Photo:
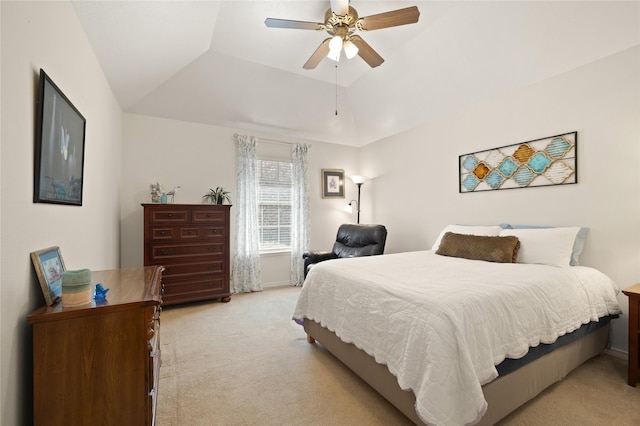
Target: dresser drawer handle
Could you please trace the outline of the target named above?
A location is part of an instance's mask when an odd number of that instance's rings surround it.
[[[191,235],[192,234],[192,230],[188,230],[188,234]]]
[[[164,236],[165,235],[165,231],[161,231],[160,234],[160,235]]]
[[[213,216],[212,215],[211,213],[207,213],[207,217],[209,218]]]
[[[164,249],[160,251],[162,255],[167,255],[171,254],[172,251],[169,249]]]
[[[170,212],[168,215],[169,218],[172,218],[173,216],[172,212],[171,214]]]

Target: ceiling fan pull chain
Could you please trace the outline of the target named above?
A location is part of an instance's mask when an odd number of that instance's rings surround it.
[[[338,113],[338,65],[336,62],[335,67],[336,72],[335,83],[335,99],[336,107],[335,114],[337,117]]]

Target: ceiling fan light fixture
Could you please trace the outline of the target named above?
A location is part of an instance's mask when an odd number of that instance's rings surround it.
[[[334,61],[339,62],[341,53],[341,50],[330,50],[328,54],[327,53],[327,58],[328,58]]]
[[[351,40],[347,40],[343,45],[345,54],[348,59],[351,59],[358,54],[359,49],[358,48]]]
[[[363,17],[359,17],[358,12],[349,5],[350,0],[330,0],[330,8],[326,10],[323,23],[284,19],[270,18],[265,19],[265,25],[270,28],[279,28],[324,31],[331,36],[324,39],[304,65],[303,68],[309,70],[314,69],[325,56],[335,61],[339,61],[343,48],[345,51],[345,55],[349,60],[358,54],[372,69],[379,66],[385,61],[374,49],[359,36],[354,34],[357,31],[369,31],[417,23],[420,13],[417,6],[413,6]]]
[[[341,36],[335,35],[329,43],[329,52],[327,55],[328,58],[333,60],[339,63],[342,48],[343,46],[343,41]]]
[[[329,43],[329,47],[331,51],[335,51],[339,52],[342,48],[343,44],[343,40],[341,36],[337,35],[333,37]]]

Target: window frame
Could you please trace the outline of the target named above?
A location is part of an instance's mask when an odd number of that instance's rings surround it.
[[[263,162],[271,162],[288,164],[292,172],[292,162],[290,159],[276,158],[261,157],[256,159],[256,170],[257,168],[256,179],[257,198],[256,202],[257,206],[258,226],[259,253],[262,255],[267,254],[290,253],[292,248],[290,239],[291,235],[291,215],[292,201],[290,196],[288,203],[280,201],[271,203],[261,201],[260,196],[262,185],[260,184],[260,180]],[[272,247],[263,247],[263,219],[262,205],[284,206],[288,206],[290,214],[288,227],[289,229],[289,245],[280,245]],[[279,216],[277,225],[278,231],[278,242],[280,242],[280,230],[283,226]],[[293,182],[291,180],[289,186],[290,193],[292,193]]]

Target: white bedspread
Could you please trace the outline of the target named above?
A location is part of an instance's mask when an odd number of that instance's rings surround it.
[[[517,358],[524,356],[530,346],[553,342],[559,337],[603,316],[621,313],[616,297],[617,288],[611,279],[595,269],[579,266],[564,268],[526,264],[501,264],[440,256],[431,251],[423,251],[380,256],[339,259],[320,263],[311,270],[301,292],[294,314],[294,319],[306,318],[314,320],[335,333],[345,342],[354,344],[383,364],[396,376],[401,389],[413,390],[416,396],[416,412],[425,423],[439,425],[462,425],[478,422],[488,407],[480,386],[497,377],[496,366],[506,357]]]

